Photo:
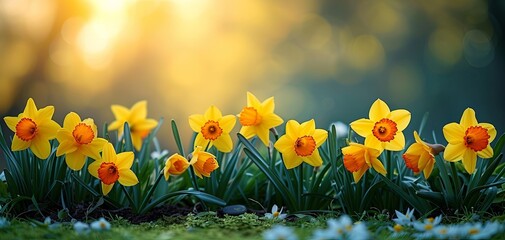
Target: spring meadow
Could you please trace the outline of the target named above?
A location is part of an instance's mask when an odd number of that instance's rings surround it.
[[[503,1],[342,1],[312,1],[102,0],[0,0],[0,215],[0,239],[350,239],[505,239],[505,124],[504,97],[505,61],[504,46],[505,6]]]

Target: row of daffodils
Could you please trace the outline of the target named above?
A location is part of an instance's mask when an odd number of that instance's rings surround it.
[[[67,113],[62,127],[52,119],[55,107],[49,106],[37,110],[34,100],[29,98],[23,112],[16,117],[4,117],[5,123],[14,133],[12,140],[11,151],[20,151],[28,148],[40,159],[46,159],[51,151],[50,140],[56,138],[59,143],[56,153],[57,156],[65,155],[66,163],[71,170],[80,170],[88,158],[96,160],[88,166],[89,174],[101,180],[104,196],[108,193],[116,182],[126,186],[138,184],[137,176],[130,169],[134,160],[133,152],[116,153],[111,143],[97,136],[97,128],[92,118],[83,119],[75,112]],[[494,155],[490,144],[497,135],[493,124],[477,122],[474,109],[468,108],[464,111],[459,123],[448,123],[443,129],[443,133],[448,143],[446,147],[438,144],[430,144],[422,141],[417,132],[413,133],[415,141],[402,155],[407,167],[417,174],[422,172],[425,178],[429,177],[434,167],[435,156],[443,150],[445,161],[461,161],[469,174],[475,172],[477,156],[488,159]],[[384,150],[401,151],[405,148],[405,136],[403,132],[410,123],[411,115],[409,111],[402,109],[391,111],[386,103],[378,98],[371,106],[368,119],[363,118],[352,122],[350,128],[365,139],[363,144],[352,142],[347,146],[342,148],[344,167],[353,174],[355,182],[358,182],[367,171],[372,168],[382,175],[386,175],[386,168],[378,158]],[[211,105],[204,114],[194,114],[189,117],[189,125],[197,134],[194,143],[195,148],[189,160],[177,153],[167,159],[164,173],[166,180],[171,175],[180,175],[191,165],[198,177],[209,177],[219,166],[215,156],[205,151],[213,146],[223,153],[232,152],[233,144],[230,134],[236,123],[237,117],[233,115],[223,115],[217,107]],[[274,147],[282,153],[284,165],[288,169],[295,168],[304,162],[317,168],[323,164],[318,148],[327,140],[328,131],[316,128],[314,119],[301,123],[294,120],[286,121],[285,134],[274,143]],[[260,102],[252,93],[247,92],[247,104],[237,116],[241,126],[240,133],[247,139],[257,136],[266,147],[270,142],[269,131],[282,124],[284,120],[274,113],[275,106],[273,97]],[[117,105],[110,107],[116,119],[109,125],[108,130],[118,130],[119,137],[123,135],[123,124],[129,123],[133,145],[138,152],[141,148],[143,140],[158,123],[155,119],[147,119],[147,101],[137,102],[131,109]]]

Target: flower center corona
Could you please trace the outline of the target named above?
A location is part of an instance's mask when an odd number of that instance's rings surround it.
[[[203,135],[204,138],[208,140],[215,140],[221,135],[223,131],[220,127],[218,122],[210,120],[205,123],[205,124],[201,129],[201,131]]]
[[[252,107],[246,107],[241,111],[239,119],[240,123],[244,126],[253,126],[257,125],[261,123],[262,118],[258,113],[256,109]]]
[[[25,141],[29,141],[33,139],[36,135],[38,131],[37,125],[32,119],[28,118],[23,118],[17,123],[16,128],[16,134],[21,140]]]
[[[407,167],[408,168],[412,170],[412,171],[416,173],[420,172],[420,170],[418,166],[419,158],[420,157],[413,154],[408,154],[406,153],[402,155],[402,156]]]
[[[480,151],[486,148],[489,142],[488,141],[490,137],[488,133],[487,129],[484,128],[479,126],[472,126],[467,129],[465,133],[464,140],[465,146],[475,151]]]
[[[101,181],[105,184],[109,185],[114,183],[118,180],[119,176],[119,172],[117,167],[114,163],[110,162],[102,162],[98,170],[98,174]]]
[[[277,211],[273,213],[273,217],[276,218],[278,217],[280,213]]]
[[[359,155],[347,154],[343,156],[343,162],[346,169],[351,172],[355,172],[362,168],[365,163],[365,159],[362,157],[357,156]]]
[[[397,128],[397,124],[393,121],[389,119],[385,118],[384,118],[377,122],[376,122],[372,131],[374,136],[378,139],[383,142],[388,142],[394,139],[394,137],[398,130]]]
[[[316,143],[313,137],[311,136],[302,136],[304,137],[299,137],[295,142],[294,146],[296,154],[299,156],[306,157],[304,156],[309,156],[312,154],[316,147]]]
[[[213,171],[218,167],[215,160],[211,158],[210,158],[206,160],[203,166],[203,171],[210,174]]]
[[[72,133],[73,136],[76,142],[80,144],[87,144],[91,143],[95,136],[91,126],[88,125],[84,123],[79,123],[74,129]]]

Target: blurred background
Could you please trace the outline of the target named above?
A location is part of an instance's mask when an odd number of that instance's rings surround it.
[[[412,112],[412,121],[405,134],[409,141],[413,141],[412,131],[418,128],[424,113],[431,113],[422,137],[430,139],[434,130],[443,144],[442,127],[449,122],[458,122],[465,107],[475,108],[479,122],[492,122],[501,134],[505,131],[504,91],[505,82],[504,41],[505,1],[479,1],[469,0],[447,1],[382,1],[366,0],[362,1],[234,0],[0,0],[0,116],[13,116],[23,111],[27,98],[33,97],[38,107],[54,105],[56,109],[54,119],[60,123],[68,112],[75,111],[84,118],[93,117],[99,127],[114,119],[109,105],[118,104],[130,107],[139,100],[148,100],[148,117],[167,120],[158,136],[163,147],[176,151],[168,121],[173,118],[177,121],[184,141],[189,142],[192,132],[187,121],[189,114],[202,114],[213,103],[225,114],[238,114],[246,104],[246,91],[252,91],[261,101],[274,95],[276,103],[276,113],[286,120],[295,119],[300,122],[314,118],[318,128],[326,128],[337,120],[348,123],[368,115],[369,107],[378,97],[387,102],[391,109],[405,108]],[[2,129],[6,132],[6,124],[2,121]]]

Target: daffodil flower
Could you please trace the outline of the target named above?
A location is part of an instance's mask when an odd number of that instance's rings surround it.
[[[186,170],[190,164],[189,164],[188,160],[179,154],[174,154],[168,158],[165,163],[164,172],[164,176],[166,180],[167,182],[168,180],[170,175],[179,175],[186,171]]]
[[[382,152],[378,150],[361,144],[355,143],[350,143],[350,145],[346,147],[342,148],[343,158],[343,164],[347,170],[353,173],[354,182],[358,182],[369,168],[372,168],[384,176],[387,172],[382,163],[378,158],[381,153]]]
[[[118,130],[118,135],[121,137],[123,134],[123,127],[126,122],[129,124],[132,140],[133,145],[138,152],[141,148],[143,139],[148,136],[152,129],[156,127],[158,123],[155,119],[147,119],[147,101],[139,101],[133,105],[131,109],[125,107],[120,105],[112,105],[111,109],[116,119],[116,120],[111,123],[108,128],[109,131]]]
[[[256,135],[262,141],[265,146],[268,146],[269,142],[269,130],[273,128],[282,124],[283,122],[282,118],[275,114],[274,111],[275,106],[273,97],[271,97],[262,102],[261,102],[251,93],[247,91],[247,107],[243,108],[239,115],[239,121],[242,126],[240,132],[245,138],[249,139]]]
[[[236,121],[236,117],[232,115],[223,116],[221,112],[218,108],[214,106],[210,106],[206,111],[204,115],[196,114],[189,116],[189,124],[192,130],[198,133],[195,140],[194,145],[195,147],[200,146],[204,148],[208,146],[210,148],[213,144],[220,152],[229,152],[232,150],[233,146],[232,140],[230,136],[231,131],[235,125]]]
[[[471,174],[475,171],[477,156],[484,158],[491,158],[493,155],[493,150],[490,144],[496,136],[496,129],[492,124],[486,123],[478,123],[475,115],[475,111],[471,108],[467,108],[464,112],[459,123],[449,123],[443,127],[443,134],[448,143],[444,153],[444,158],[448,161],[454,162],[461,160],[466,171]]]
[[[391,111],[386,103],[379,99],[377,99],[372,105],[369,112],[369,119],[358,119],[350,124],[351,128],[359,135],[365,138],[365,145],[369,147],[381,150],[383,149],[395,151],[398,151],[403,149],[405,145],[405,138],[402,131],[408,126],[412,115],[406,110],[402,109]]]
[[[215,156],[213,154],[203,151],[201,146],[197,146],[192,154],[191,153],[192,157],[191,160],[189,164],[193,166],[195,173],[199,178],[203,178],[203,176],[208,177],[210,177],[210,174],[219,167],[219,165],[217,161]]]
[[[428,144],[421,140],[417,132],[414,130],[414,137],[416,142],[412,144],[402,156],[405,162],[407,167],[417,174],[422,170],[425,178],[429,178],[434,166],[435,162],[435,156],[441,151],[443,151],[444,147],[438,144],[432,145],[433,144]]]
[[[57,138],[60,145],[58,146],[56,154],[57,156],[66,155],[65,158],[66,163],[71,170],[80,170],[85,163],[86,157],[96,159],[100,159],[100,153],[107,142],[107,140],[97,137],[97,128],[94,123],[93,119],[89,118],[82,121],[78,114],[72,112],[67,114],[64,120],[63,128],[57,131]]]
[[[54,106],[48,106],[38,110],[32,98],[29,98],[23,112],[16,117],[3,117],[9,129],[13,131],[15,134],[12,141],[11,150],[14,151],[21,151],[30,148],[34,155],[41,159],[46,159],[49,155],[51,151],[50,140],[56,138],[56,133],[62,127],[52,119],[54,112]]]
[[[324,143],[328,136],[327,131],[315,128],[315,123],[314,118],[301,124],[294,120],[289,120],[286,125],[286,134],[280,137],[274,145],[277,150],[283,154],[283,161],[287,169],[291,169],[298,166],[303,162],[305,162],[312,166],[317,167],[322,165],[322,160],[318,150],[318,148]]]
[[[116,153],[111,143],[106,143],[103,149],[102,158],[98,159],[92,163],[88,166],[88,170],[91,175],[99,179],[100,179],[102,188],[103,195],[107,195],[111,190],[116,182],[119,181],[120,184],[124,186],[131,186],[135,185],[139,182],[137,177],[134,172],[130,169],[133,163],[134,159],[134,152],[125,152],[117,154]]]

